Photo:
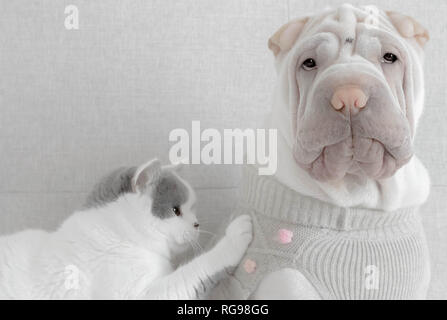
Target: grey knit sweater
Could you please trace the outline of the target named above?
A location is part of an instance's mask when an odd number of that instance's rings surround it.
[[[355,208],[341,208],[299,194],[281,184],[274,177],[258,176],[255,168],[247,167],[244,176],[242,199],[237,208],[237,214],[249,214],[253,217],[254,227],[254,239],[240,265],[227,283],[237,289],[240,295],[219,298],[248,298],[266,274],[284,268],[293,268],[299,270],[310,282],[323,299],[411,299],[424,297],[426,286],[429,280],[429,261],[425,238],[417,208],[407,208],[392,212]],[[286,232],[286,240],[278,241],[278,232]],[[250,263],[256,267],[250,270]]]

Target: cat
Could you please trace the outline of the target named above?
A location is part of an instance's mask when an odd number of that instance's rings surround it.
[[[98,201],[98,194],[91,196],[89,202],[96,198],[95,204],[75,213],[65,221],[57,231],[49,232],[34,230],[23,231],[16,234],[0,237],[0,299],[198,299],[210,279],[239,263],[252,239],[252,224],[249,216],[240,216],[231,222],[221,240],[207,252],[176,268],[173,267],[172,258],[188,249],[191,242],[197,241],[200,227],[194,212],[196,197],[192,187],[169,166],[164,166],[156,159],[128,171],[123,181],[126,186],[119,187],[114,194],[108,192],[108,197]]]

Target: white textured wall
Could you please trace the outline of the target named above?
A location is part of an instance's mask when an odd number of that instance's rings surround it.
[[[52,229],[81,204],[97,178],[116,166],[137,164],[155,156],[167,161],[168,133],[176,127],[190,128],[191,120],[201,120],[202,127],[227,128],[254,126],[268,109],[275,77],[271,56],[266,47],[267,38],[290,17],[300,16],[317,10],[329,4],[340,4],[346,1],[258,0],[129,1],[62,1],[0,0],[0,233],[7,233],[27,227]],[[418,153],[430,171],[433,182],[431,198],[423,210],[433,261],[433,279],[430,298],[447,298],[447,125],[446,93],[447,19],[447,0],[416,1],[371,0],[351,3],[374,4],[413,15],[431,31],[432,40],[427,47],[426,77],[427,81],[426,111],[421,122],[417,144]],[[213,229],[220,215],[229,213],[234,205],[239,174],[237,166],[194,166],[185,173],[198,191],[201,216],[215,215],[208,228]],[[80,31],[67,31],[64,27],[64,7],[69,4],[77,5],[80,12]]]

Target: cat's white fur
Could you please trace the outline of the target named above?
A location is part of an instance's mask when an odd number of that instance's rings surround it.
[[[57,231],[49,233],[44,231],[28,230],[0,238],[0,299],[197,299],[197,292],[210,277],[238,264],[252,238],[250,217],[246,216],[239,217],[228,226],[225,236],[209,251],[195,258],[186,264],[174,269],[172,262],[174,256],[188,247],[191,241],[197,241],[199,230],[193,226],[197,221],[193,209],[195,201],[194,193],[189,184],[182,180],[188,188],[190,196],[182,208],[182,216],[162,219],[151,214],[150,209],[152,200],[142,186],[136,188],[136,192],[122,195],[117,200],[102,207],[77,212],[67,219]],[[137,174],[148,174],[142,181],[148,186],[158,171],[153,169],[160,164],[153,161],[144,165],[143,170],[137,170]]]

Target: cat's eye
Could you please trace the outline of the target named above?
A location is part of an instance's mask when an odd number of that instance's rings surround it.
[[[317,64],[315,60],[311,58],[307,59],[302,63],[302,68],[307,71],[313,70],[317,68]]]
[[[178,206],[174,206],[172,209],[172,210],[176,216],[181,216],[182,213],[181,212],[180,208]]]
[[[395,63],[398,59],[398,58],[395,54],[391,53],[387,52],[389,53],[387,53],[383,56],[383,60],[382,60],[384,63],[391,64]]]

